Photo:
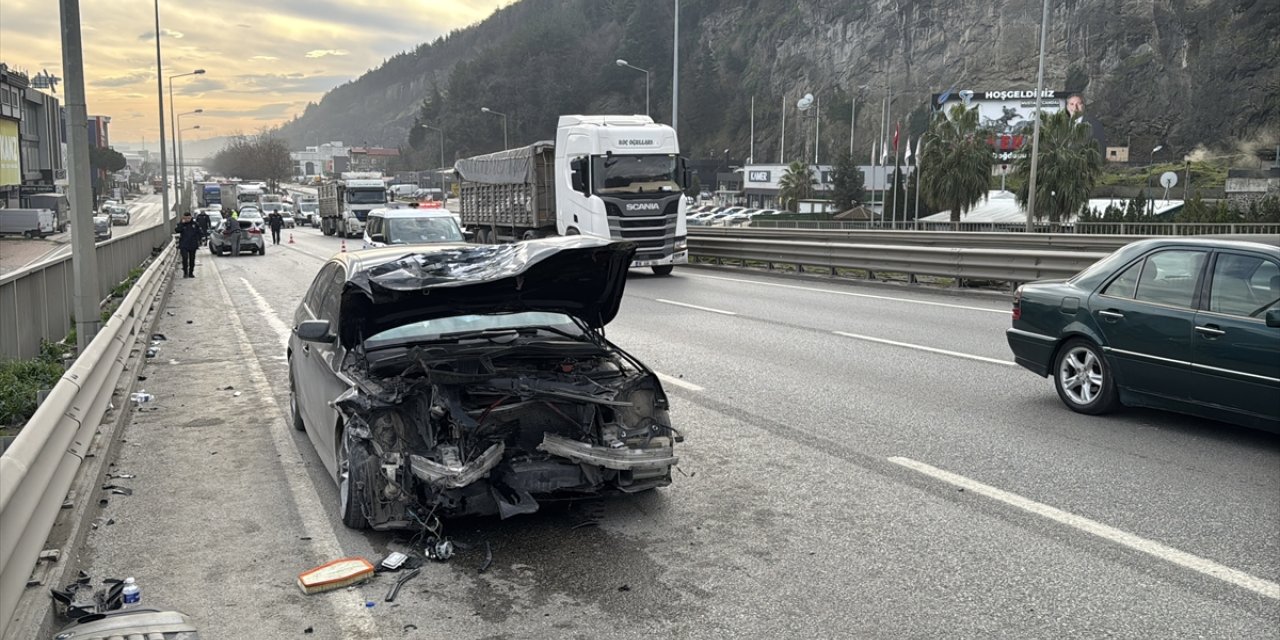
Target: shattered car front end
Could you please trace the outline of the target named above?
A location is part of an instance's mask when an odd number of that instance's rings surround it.
[[[352,387],[334,402],[345,426],[338,466],[347,500],[361,508],[364,523],[375,529],[418,528],[437,516],[498,515],[503,518],[537,511],[540,502],[644,491],[669,485],[679,436],[668,417],[668,400],[656,375],[639,361],[605,339],[601,328],[616,314],[634,245],[584,239],[482,248],[488,253],[407,258],[375,268],[347,283],[343,314],[371,314],[344,361],[343,372]],[[427,334],[423,339],[387,341],[365,338],[411,322],[447,324],[461,317],[486,328]]]

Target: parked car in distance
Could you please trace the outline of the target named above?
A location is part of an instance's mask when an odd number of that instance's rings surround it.
[[[679,436],[669,420],[667,397],[656,374],[606,339],[601,330],[618,313],[635,245],[589,236],[568,236],[494,245],[443,244],[417,247],[386,247],[337,254],[321,268],[297,308],[286,352],[293,427],[306,433],[338,489],[338,509],[344,524],[355,529],[419,529],[428,518],[499,514],[503,518],[536,512],[541,502],[645,491],[669,485]]]
[[[1051,377],[1062,401],[1073,411],[1097,415],[1125,405],[1176,411],[1280,433],[1280,247],[1263,243],[1201,238],[1168,238],[1138,241],[1128,245],[1067,280],[1029,283],[1018,288],[1014,295],[1012,327],[1005,332],[1016,362],[1041,376]]]
[[[392,245],[410,245],[444,243],[458,243],[464,241],[463,233],[452,213],[442,209],[397,209],[374,209],[368,215],[362,248],[371,248]]]
[[[94,232],[95,240],[103,240],[112,238],[112,227],[110,217],[106,215],[97,215],[93,217]]]

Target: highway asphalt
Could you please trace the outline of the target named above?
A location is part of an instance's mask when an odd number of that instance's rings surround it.
[[[386,575],[361,588],[303,597],[292,584],[298,572],[343,554],[376,559],[408,543],[402,534],[353,532],[340,524],[335,486],[305,436],[289,429],[285,341],[297,302],[340,240],[300,227],[261,257],[215,258],[201,251],[196,280],[179,280],[159,330],[170,338],[144,372],[157,401],[128,427],[118,467],[136,475],[134,496],[113,499],[104,512],[118,523],[95,530],[86,551],[93,572],[136,575],[146,595],[194,615],[213,637],[306,637],[612,638],[1063,637],[1280,637],[1280,437],[1193,418],[1139,409],[1091,418],[1066,411],[1049,382],[1013,365],[1002,335],[1010,320],[1007,296],[776,276],[751,271],[681,268],[669,279],[634,270],[623,306],[607,336],[663,375],[673,402],[672,417],[686,437],[675,482],[665,490],[509,519],[473,519],[449,524],[449,534],[472,547],[447,564],[429,564],[392,605],[382,601],[390,580]],[[492,553],[492,569],[480,574],[486,544]]]

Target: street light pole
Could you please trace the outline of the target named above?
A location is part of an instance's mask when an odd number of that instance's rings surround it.
[[[645,73],[646,99],[646,103],[645,115],[650,116],[650,99],[650,73],[649,71],[630,64],[625,60],[619,58],[616,62],[617,66],[630,68]]]
[[[423,124],[422,126],[427,129],[437,131],[440,137],[440,168],[444,168],[445,164],[444,157],[445,157],[444,150],[444,142],[443,129]]]
[[[1034,222],[1037,186],[1038,149],[1042,115],[1042,95],[1044,91],[1044,73],[1046,50],[1047,24],[1049,13],[1049,0],[1042,0],[1042,17],[1036,94],[1035,98],[1033,136],[1028,188],[1029,189],[1025,231],[1029,233],[1034,232]]]
[[[176,131],[178,126],[176,120],[176,113],[173,88],[173,79],[181,77],[204,74],[205,69],[197,69],[192,72],[169,76],[169,107],[171,119],[171,130]],[[181,180],[179,173],[175,170],[174,179],[174,189],[178,191]],[[177,141],[175,136],[173,142],[173,158],[176,160],[178,156]],[[168,220],[169,213],[166,211],[164,214],[165,219]],[[157,43],[159,40],[159,32],[157,27]],[[165,180],[168,178],[166,173]]]
[[[190,203],[183,190],[182,180],[183,165],[181,161],[182,152],[181,145],[181,116],[203,113],[203,108],[192,111],[174,115],[174,133],[175,187],[177,209],[185,211]],[[171,100],[171,111],[173,105]]]
[[[679,49],[678,45],[679,33],[679,14],[680,4],[679,0],[674,0],[674,25],[673,48],[672,96],[672,105],[671,124],[672,128],[678,132],[678,73]]]
[[[162,185],[168,178],[168,160],[165,147],[164,98],[164,89],[160,39],[161,35],[159,16],[159,0],[154,0],[154,12],[157,72],[157,89],[159,132],[159,141],[161,164]],[[169,193],[167,186],[162,186],[162,220],[166,223],[168,231],[173,232],[175,227],[174,220],[170,218]]]
[[[80,12],[78,0],[60,0],[67,119],[70,201],[72,212],[71,221],[75,324],[78,349],[82,354],[98,330],[100,322],[97,258],[92,219],[93,205],[91,186],[86,98],[85,94]],[[0,621],[8,620],[12,612],[12,605],[5,598],[0,613]]]
[[[495,111],[487,107],[482,107],[481,112],[499,116],[502,118],[503,128],[504,150],[508,148],[507,127],[507,121],[508,117],[507,114]]]

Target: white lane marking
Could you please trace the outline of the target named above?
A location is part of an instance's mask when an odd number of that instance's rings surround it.
[[[907,303],[993,313],[1004,314],[1011,313],[1006,309],[996,309],[956,304],[887,296],[826,289],[822,288],[761,281],[748,279],[706,275],[683,272],[682,275],[686,277],[701,278],[746,283],[820,293]]]
[[[1157,558],[1249,590],[1273,599],[1280,599],[1280,584],[1250,575],[1215,562],[1115,528],[1076,514],[1070,513],[935,467],[909,458],[901,457],[888,457],[889,461],[950,484],[1049,519]]]
[[[709,312],[725,315],[734,316],[739,315],[735,312],[734,312],[717,309],[680,302],[664,299],[654,299],[658,302]]]
[[[675,386],[691,391],[697,392],[704,391],[704,388],[698,385],[691,383],[679,378],[658,372],[654,372],[657,377],[663,382]]]
[[[918,350],[994,364],[1009,366],[1017,366],[1015,362],[965,353],[910,343],[902,342],[869,336],[834,330],[834,334],[848,338]]]
[[[262,403],[262,410],[269,413],[273,446],[283,467],[283,473],[298,513],[302,530],[308,536],[312,554],[318,558],[340,558],[345,556],[330,523],[315,487],[309,479],[306,464],[291,434],[292,428],[277,403],[269,401]],[[325,598],[330,605],[334,618],[342,629],[341,637],[374,639],[380,637],[368,609],[355,605],[357,598],[362,601],[366,598],[362,588],[358,585],[350,588],[344,597]],[[245,362],[253,392],[269,400],[274,395],[240,315],[234,304],[217,267],[211,270],[218,282],[218,288],[225,305],[234,321],[231,325],[237,334],[237,339],[252,356]]]
[[[270,327],[280,337],[280,346],[286,349],[291,333],[289,327],[281,320],[266,300],[246,278],[239,278],[248,291],[255,304]]]

